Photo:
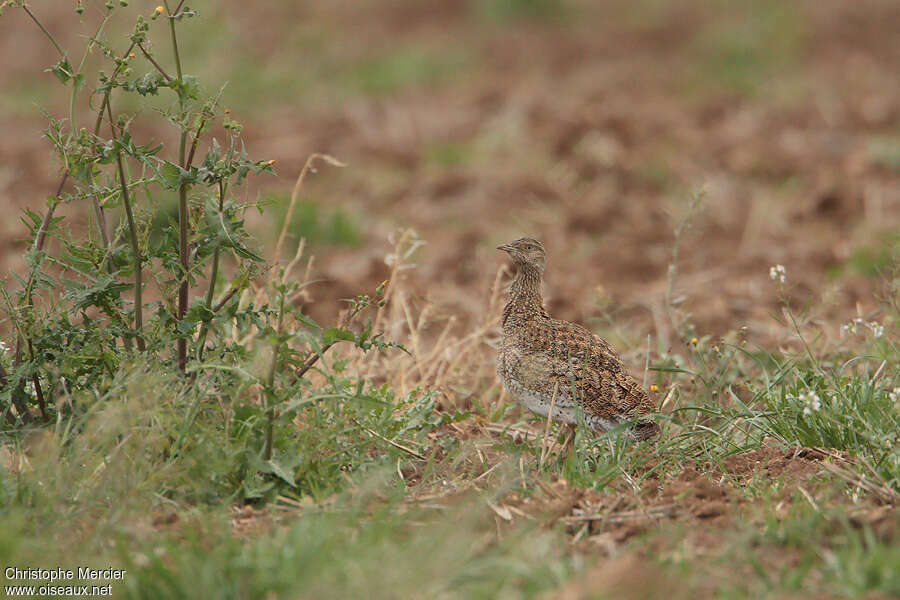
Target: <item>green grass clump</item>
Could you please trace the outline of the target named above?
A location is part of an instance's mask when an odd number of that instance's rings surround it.
[[[874,139],[869,145],[867,149],[867,153],[872,161],[887,169],[895,172],[900,171],[900,136],[886,136]]]
[[[474,150],[469,143],[461,142],[442,142],[428,147],[424,153],[425,163],[439,167],[456,167],[468,164],[472,162],[474,157]]]
[[[291,221],[287,225],[287,233],[296,241],[303,239],[312,244],[317,244],[356,247],[362,243],[362,232],[356,218],[341,208],[323,210],[320,204],[309,198],[301,198],[295,203]],[[266,201],[275,205],[277,232],[284,226],[284,221],[290,200],[286,194],[269,194]]]
[[[748,95],[759,93],[774,79],[789,71],[801,57],[805,36],[801,19],[792,6],[769,1],[756,3],[739,8],[727,3],[722,4],[716,9],[722,11],[722,18],[715,20],[712,26],[703,29],[695,42],[696,63],[700,68],[695,79],[697,87]]]
[[[267,598],[271,597],[342,598],[454,597],[483,598],[532,596],[558,587],[572,570],[557,535],[530,527],[520,528],[496,543],[494,524],[476,502],[454,507],[452,513],[412,507],[403,510],[398,498],[384,502],[359,489],[353,498],[341,497],[325,510],[311,506],[295,517],[290,527],[246,540],[235,537],[226,525],[192,535],[185,540],[164,539],[161,551],[131,562],[135,575],[129,590],[132,597],[149,598],[186,597],[200,588],[208,598]],[[377,490],[377,485],[369,483],[370,492]]]
[[[765,411],[766,430],[787,443],[810,447],[822,447],[846,450],[869,461],[891,488],[900,489],[900,409],[894,390],[900,382],[890,377],[875,380],[867,373],[838,374],[803,370],[790,373],[783,382],[762,395]],[[892,358],[895,369],[897,356]]]
[[[892,383],[873,382],[870,376],[859,374],[846,375],[840,378],[831,378],[815,373],[800,373],[801,377],[781,385],[763,397],[772,430],[787,440],[796,441],[803,445],[862,450],[895,449],[900,433],[900,408],[890,397]]]
[[[855,274],[874,279],[879,279],[890,274],[892,266],[896,264],[900,253],[900,235],[893,232],[888,232],[879,235],[875,235],[873,239],[855,246],[850,255],[845,261],[829,266],[826,272],[831,279],[838,279],[846,275]]]
[[[0,471],[1,519],[6,542],[0,545],[0,559],[11,565],[27,558],[42,562],[51,558],[70,565],[81,555],[90,560],[108,557],[117,539],[126,556],[153,555],[156,536],[149,521],[159,514],[172,512],[180,516],[214,514],[233,503],[267,503],[279,495],[297,499],[325,500],[374,477],[381,493],[396,494],[397,487],[377,473],[393,470],[399,459],[410,460],[411,453],[432,454],[428,435],[451,417],[434,411],[436,395],[429,391],[398,398],[387,386],[370,389],[356,378],[329,370],[326,382],[312,390],[300,385],[293,398],[284,402],[274,423],[272,458],[266,458],[263,452],[267,412],[255,396],[246,394],[246,381],[218,369],[200,379],[198,387],[188,385],[179,375],[164,373],[159,364],[147,364],[120,371],[101,393],[78,392],[70,400],[74,410],[61,415],[55,428],[36,432],[7,432],[2,441],[4,469]],[[440,452],[453,452],[453,445],[443,444]],[[53,549],[49,556],[47,544],[53,539]]]
[[[412,87],[424,87],[436,85],[461,68],[462,60],[457,56],[432,54],[420,48],[413,48],[393,51],[380,56],[363,59],[350,66],[342,73],[347,87],[358,90],[366,95],[382,95],[391,94]]]
[[[426,150],[424,156],[427,163],[443,167],[451,167],[463,165],[471,161],[472,157],[472,149],[468,144],[460,142],[448,142],[433,145]]]
[[[821,505],[813,507],[801,492],[794,492],[782,505],[790,508],[777,518],[770,509],[752,508],[724,527],[710,527],[701,559],[682,543],[693,533],[687,528],[676,525],[663,528],[649,537],[663,557],[662,571],[675,574],[686,589],[701,589],[717,597],[756,598],[792,595],[807,597],[830,595],[841,597],[868,597],[873,594],[896,595],[900,589],[896,566],[899,557],[896,540],[878,534],[868,525],[848,521],[845,503],[838,495],[838,488],[832,487],[829,492],[842,503],[837,509]],[[775,504],[783,501],[777,497],[766,497]]]
[[[885,236],[881,243],[873,246],[866,245],[855,248],[847,264],[848,267],[857,273],[865,276],[875,278],[880,277],[888,273],[892,264],[895,264],[900,253],[900,234],[893,233]]]
[[[276,442],[276,448],[271,464],[258,466],[259,477],[251,473],[246,498],[265,498],[288,482],[294,493],[323,499],[344,488],[346,474],[366,473],[371,470],[394,465],[398,458],[409,458],[409,454],[391,445],[390,440],[425,457],[430,451],[429,434],[442,424],[453,419],[452,415],[433,411],[438,394],[431,392],[415,392],[406,397],[398,397],[386,386],[366,390],[358,389],[362,382],[342,376],[334,376],[324,388],[312,390],[309,396],[287,403],[280,419],[282,436]],[[238,417],[245,423],[263,416],[257,407],[244,406]],[[289,424],[295,419],[303,424],[294,430]],[[443,451],[453,450],[444,446]]]
[[[523,19],[548,20],[557,19],[564,15],[568,8],[566,0],[477,0],[474,4],[473,12],[485,18],[497,21],[507,21]]]

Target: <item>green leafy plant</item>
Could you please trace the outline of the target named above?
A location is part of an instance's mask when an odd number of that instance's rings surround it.
[[[280,476],[271,460],[277,449],[276,423],[309,401],[298,394],[315,395],[301,380],[339,342],[350,342],[364,351],[392,347],[369,323],[356,323],[369,306],[384,306],[383,285],[371,296],[357,296],[338,326],[321,326],[310,319],[296,299],[305,285],[290,275],[303,253],[303,243],[291,263],[278,269],[276,278],[264,277],[270,270],[245,226],[246,210],[264,208],[261,201],[247,201],[237,192],[250,174],[273,174],[274,160],[251,159],[241,138],[243,126],[220,106],[221,88],[211,94],[185,69],[180,40],[197,12],[183,1],[165,2],[148,15],[140,13],[121,48],[107,37],[106,29],[113,15],[129,3],[103,3],[95,33],[87,39],[81,58],[75,62],[26,1],[6,1],[0,6],[18,11],[39,29],[59,54],[59,61],[48,69],[71,96],[67,118],[50,117],[46,134],[61,169],[60,183],[42,211],[26,210],[22,218],[30,235],[26,274],[13,275],[19,289],[2,288],[8,331],[16,339],[0,361],[0,407],[9,426],[62,419],[83,410],[84,392],[112,390],[117,374],[143,362],[182,374],[188,403],[185,424],[193,423],[198,411],[197,385],[235,391],[259,406],[265,417],[253,423],[262,433],[259,452],[270,473]],[[275,252],[277,264],[303,179],[317,161],[343,166],[331,157],[314,154],[301,172]],[[176,129],[178,143],[174,149],[134,134],[161,125]],[[70,226],[59,207],[87,213],[88,229]],[[152,98],[158,110],[129,114],[116,108]],[[257,370],[251,361],[264,346],[272,353],[266,368]],[[87,57],[91,52],[103,54],[101,69],[89,72]],[[166,64],[155,50],[157,44],[171,47],[172,64]],[[80,124],[84,103],[94,112],[92,128]],[[177,454],[186,432],[182,428],[171,451]],[[171,197],[177,198],[177,213],[165,209]],[[363,394],[359,379],[354,394]]]
[[[21,290],[6,298],[6,308],[17,335],[12,372],[4,380],[4,396],[18,396],[17,417],[26,422],[33,418],[20,393],[26,380],[33,382],[41,417],[48,418],[44,386],[51,397],[79,383],[59,362],[60,349],[44,343],[49,328],[62,328],[61,335],[74,328],[92,332],[81,337],[92,342],[80,350],[104,357],[113,366],[131,351],[159,351],[174,341],[177,368],[185,372],[188,342],[196,324],[189,315],[189,292],[201,286],[200,278],[209,270],[207,289],[190,313],[213,319],[213,299],[223,252],[234,258],[237,287],[245,285],[262,259],[250,249],[242,215],[252,204],[237,204],[228,193],[251,173],[272,172],[272,161],[250,161],[240,141],[241,125],[219,111],[218,96],[204,98],[197,80],[183,72],[178,48],[178,27],[197,14],[182,2],[172,8],[167,1],[148,16],[139,15],[123,52],[106,39],[103,32],[117,5],[108,2],[95,34],[90,38],[77,67],[25,2],[6,2],[7,6],[19,8],[37,25],[60,54],[60,60],[49,69],[70,91],[69,119],[51,119],[46,134],[61,165],[62,177],[43,214],[25,212],[31,236],[27,277],[20,278]],[[162,144],[137,142],[132,133],[135,116],[117,112],[113,107],[127,95],[151,96],[170,93],[176,101],[161,116],[180,131],[177,157],[167,157]],[[170,190],[178,193],[178,221],[161,243],[149,244],[146,231],[160,197]],[[60,204],[80,205],[86,202],[92,206],[92,229],[79,236],[71,235],[56,212]],[[151,34],[159,34],[159,20],[166,22],[175,61],[175,76],[169,74],[151,52]],[[95,49],[103,54],[111,71],[95,72],[95,86],[88,91],[87,55]],[[97,107],[93,129],[78,126],[78,102],[87,100]],[[195,160],[202,141],[216,123],[227,140],[225,150],[214,137],[201,160]],[[145,271],[149,266],[160,287],[160,301],[146,304]],[[62,250],[56,257],[46,254],[47,238],[57,238]],[[154,320],[145,324],[145,312],[156,304]],[[204,336],[195,339],[202,346]]]

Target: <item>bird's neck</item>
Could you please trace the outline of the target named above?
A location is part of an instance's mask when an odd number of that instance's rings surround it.
[[[530,265],[524,265],[519,267],[511,286],[509,299],[504,309],[502,325],[505,330],[520,326],[530,319],[548,316],[543,307],[541,291],[542,273],[537,267]]]

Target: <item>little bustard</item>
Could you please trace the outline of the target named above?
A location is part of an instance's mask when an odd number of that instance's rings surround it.
[[[502,317],[502,337],[497,362],[497,372],[509,394],[517,401],[536,414],[547,417],[553,404],[553,413],[550,418],[573,427],[579,422],[578,411],[583,411],[583,423],[594,432],[606,431],[624,423],[632,423],[628,430],[631,436],[638,440],[649,440],[659,434],[659,426],[649,416],[655,409],[643,388],[627,371],[617,354],[607,342],[580,325],[552,318],[543,307],[541,289],[546,254],[541,242],[525,237],[497,247],[509,254],[517,270]]]

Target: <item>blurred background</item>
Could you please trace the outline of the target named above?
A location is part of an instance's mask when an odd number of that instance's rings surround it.
[[[551,313],[579,321],[633,349],[651,332],[663,347],[675,342],[662,317],[679,226],[676,302],[684,303],[700,335],[721,335],[746,325],[755,335],[772,335],[779,290],[769,278],[769,266],[783,264],[796,302],[821,299],[820,316],[838,323],[876,309],[881,278],[897,249],[900,207],[900,3],[877,0],[842,1],[590,0],[346,0],[335,2],[196,0],[197,17],[182,30],[184,72],[197,75],[208,94],[227,81],[221,102],[243,126],[250,156],[277,160],[278,177],[253,177],[247,193],[273,202],[251,225],[271,251],[296,177],[309,154],[324,151],[349,164],[343,169],[324,167],[307,181],[289,231],[308,240],[315,259],[313,277],[324,281],[310,288],[313,317],[328,318],[340,308],[337,300],[372,290],[389,273],[390,236],[411,227],[425,243],[414,257],[418,268],[406,272],[419,304],[434,302],[439,315],[480,322],[502,257],[493,247],[523,234],[540,238],[549,252],[546,294]],[[68,114],[68,94],[46,69],[58,59],[53,48],[21,11],[9,10],[0,19],[0,198],[0,267],[21,269],[26,229],[16,216],[23,207],[41,207],[58,182],[59,165],[52,162],[42,109],[59,118]],[[80,18],[71,2],[35,0],[28,4],[65,47],[79,55],[103,8],[88,1]],[[113,43],[125,39],[137,10],[149,16],[157,3],[134,1],[107,29]],[[157,128],[140,133],[174,148],[174,130],[151,114]],[[68,206],[64,212],[76,227],[88,207]],[[155,110],[152,104],[119,107],[138,113]],[[87,95],[82,93],[79,114],[89,117]],[[703,202],[691,212],[691,197],[703,191]],[[153,51],[171,65],[168,47]]]

